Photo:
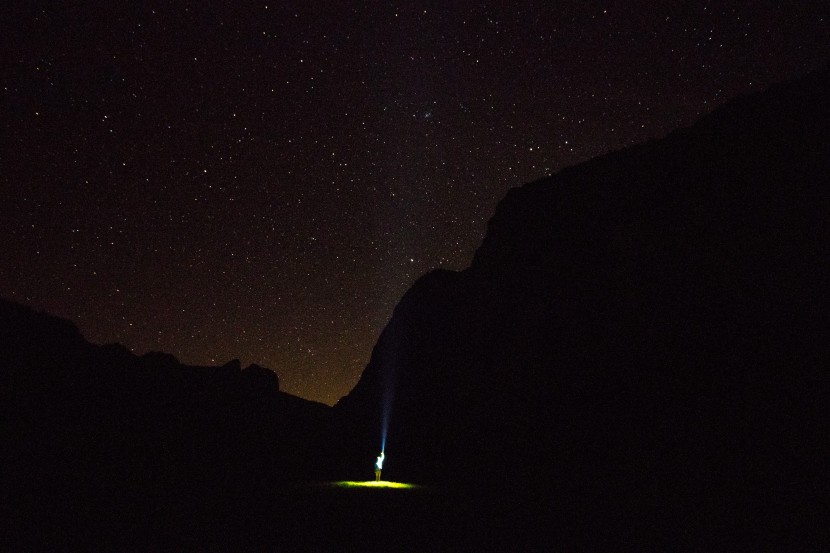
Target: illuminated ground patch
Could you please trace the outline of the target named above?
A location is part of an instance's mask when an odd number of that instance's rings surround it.
[[[419,488],[419,486],[412,484],[398,482],[384,481],[338,481],[331,484],[337,487],[350,488],[380,488],[403,489],[414,489]]]

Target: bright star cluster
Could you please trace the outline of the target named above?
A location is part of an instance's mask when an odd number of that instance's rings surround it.
[[[136,352],[166,351],[191,364],[222,364],[233,357],[277,371],[283,391],[331,404],[353,387],[398,299],[421,274],[438,267],[463,269],[469,262],[496,204],[508,189],[606,152],[666,134],[735,96],[825,65],[829,58],[828,10],[822,3],[730,6],[715,2],[324,2],[319,0],[263,3],[173,1],[132,3],[83,1],[67,3],[13,2],[0,8],[3,60],[0,93],[0,209],[4,245],[0,263],[0,295],[73,320],[91,342],[121,342]]]

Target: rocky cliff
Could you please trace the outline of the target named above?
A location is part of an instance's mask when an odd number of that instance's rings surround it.
[[[797,521],[785,514],[818,497],[827,459],[817,454],[829,431],[823,403],[828,391],[827,363],[830,355],[830,185],[830,88],[827,70],[724,105],[692,126],[656,141],[609,154],[511,191],[498,207],[471,267],[461,272],[436,271],[421,278],[399,303],[356,389],[338,403],[343,449],[355,452],[348,465],[377,449],[384,404],[391,404],[386,473],[397,478],[532,491],[546,512],[544,523],[565,529],[636,528],[667,536],[680,527],[704,541],[708,528],[774,528],[782,536],[818,524],[815,513]]]

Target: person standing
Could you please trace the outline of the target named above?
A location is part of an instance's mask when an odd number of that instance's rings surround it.
[[[382,466],[384,459],[384,453],[383,450],[377,458],[375,465],[375,481],[378,482],[380,481]]]

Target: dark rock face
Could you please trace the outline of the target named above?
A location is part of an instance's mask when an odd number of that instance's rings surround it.
[[[329,408],[280,393],[275,373],[255,364],[241,371],[238,359],[219,367],[182,366],[171,354],[151,353],[138,358],[120,345],[97,346],[86,342],[73,324],[0,299],[0,405],[3,409],[0,486],[4,543],[15,550],[36,550],[46,543],[61,544],[61,548],[88,550],[91,544],[103,550],[153,550],[152,540],[177,540],[190,529],[198,537],[209,530],[208,520],[234,520],[271,504],[273,493],[286,481],[315,478],[319,466],[309,462],[327,419]]]
[[[271,395],[276,394],[279,390],[279,383],[277,375],[272,371],[256,364],[251,364],[241,372],[242,378],[249,393],[253,395]]]
[[[690,128],[653,142],[598,158],[510,192],[499,206],[471,268],[459,273],[436,271],[421,278],[399,303],[357,387],[336,405],[343,447],[368,458],[377,449],[384,397],[394,388],[385,472],[391,478],[480,486],[482,482],[528,491],[545,507],[545,521],[563,535],[580,528],[600,541],[622,528],[669,539],[680,527],[696,545],[717,547],[717,534],[762,542],[772,531],[783,537],[821,527],[816,514],[797,520],[788,515],[819,495],[828,458],[817,455],[830,430],[823,403],[829,390],[830,316],[827,293],[830,271],[830,89],[827,71],[731,102]],[[739,531],[765,528],[753,538]]]

